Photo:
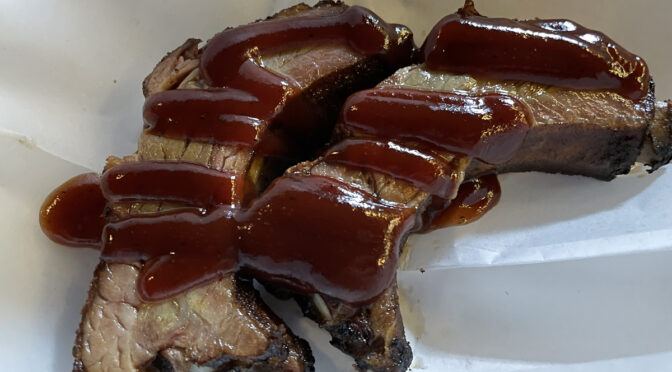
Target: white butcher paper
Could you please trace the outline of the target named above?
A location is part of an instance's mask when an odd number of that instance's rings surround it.
[[[584,178],[539,174],[513,174],[502,176],[502,202],[477,223],[411,237],[399,279],[401,305],[408,337],[414,348],[413,370],[465,372],[499,372],[672,371],[672,169],[663,169],[651,175],[641,169],[608,183]],[[0,294],[0,363],[7,371],[66,371],[72,367],[71,346],[97,256],[95,251],[61,247],[49,241],[39,230],[38,211],[43,199],[53,188],[78,173],[101,170],[106,156],[132,154],[142,127],[140,82],[166,52],[181,44],[189,36],[206,40],[222,29],[265,17],[296,1],[180,1],[174,0],[62,1],[0,0],[0,189]],[[615,0],[477,0],[476,6],[484,15],[523,18],[569,18],[604,32],[647,61],[657,84],[658,98],[672,97],[670,2]],[[407,24],[414,30],[418,45],[438,19],[462,6],[460,0],[361,0],[347,3],[368,6],[388,21]],[[353,360],[328,345],[329,336],[301,316],[296,305],[263,296],[299,335],[310,340],[317,359],[316,371],[351,371]]]

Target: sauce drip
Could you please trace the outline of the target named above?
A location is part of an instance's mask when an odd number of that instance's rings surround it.
[[[126,262],[145,261],[138,284],[139,295],[146,301],[159,301],[242,266],[267,281],[280,284],[299,293],[321,293],[352,304],[363,304],[373,299],[389,286],[394,276],[401,241],[415,222],[413,210],[376,202],[370,194],[332,179],[315,176],[308,177],[286,176],[276,180],[262,196],[253,202],[248,210],[220,207],[204,215],[196,211],[180,211],[151,216],[143,216],[108,224],[105,230],[102,258],[108,262]]]
[[[45,199],[40,211],[40,225],[46,236],[56,243],[78,247],[87,247],[98,248],[101,243],[101,238],[105,222],[104,213],[106,201],[100,189],[100,179],[98,175],[93,173],[87,173],[72,178],[56,189]]]
[[[468,1],[465,7],[456,14],[449,15],[440,21],[429,34],[422,49],[428,69],[440,70],[460,74],[468,74],[506,80],[526,81],[575,89],[610,90],[630,99],[637,100],[646,96],[649,89],[650,77],[647,65],[641,58],[629,52],[603,33],[589,29],[569,20],[562,19],[518,21],[510,19],[482,17],[473,9],[473,3]]]
[[[415,49],[410,31],[405,27],[387,24],[369,10],[353,6],[338,14],[303,16],[274,19],[222,31],[207,43],[200,58],[200,70],[206,82],[214,88],[205,90],[174,90],[157,93],[147,98],[143,112],[146,130],[152,134],[174,138],[181,138],[241,147],[252,148],[265,154],[288,156],[292,149],[280,144],[296,135],[311,138],[323,129],[312,120],[305,120],[306,111],[315,110],[313,106],[296,104],[289,113],[282,110],[297,96],[301,88],[292,78],[279,75],[263,67],[260,55],[325,43],[345,44],[365,57],[378,56],[392,69],[410,63]],[[270,128],[271,124],[278,124],[279,128]]]
[[[134,201],[169,201],[181,203],[203,208],[223,204],[233,206],[240,205],[244,195],[244,176],[219,171],[196,164],[179,162],[135,162],[121,164],[110,169],[103,174],[101,184],[104,196],[109,202]]]
[[[346,102],[342,114],[343,128],[362,134],[405,141],[416,142],[431,146],[435,149],[475,157],[489,163],[499,163],[510,159],[521,144],[533,120],[526,106],[510,96],[496,94],[477,96],[468,96],[445,92],[435,92],[394,88],[385,88],[361,91],[350,96]]]
[[[331,147],[326,153],[324,158],[327,163],[340,164],[352,168],[379,172],[388,176],[405,181],[431,194],[450,199],[455,196],[461,180],[461,172],[459,158],[451,161],[445,159],[429,149],[418,149],[391,141],[386,142],[369,139],[347,139]]]
[[[461,225],[471,223],[479,219],[496,205],[499,201],[501,194],[501,189],[496,175],[492,174],[463,183],[460,187],[456,197],[452,200],[437,197],[433,197],[432,204],[428,207],[423,216],[423,230],[425,232],[445,227]]]

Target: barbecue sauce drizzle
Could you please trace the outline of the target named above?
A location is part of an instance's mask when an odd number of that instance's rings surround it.
[[[401,143],[391,140],[385,141],[363,138],[350,138],[339,142],[327,151],[323,161],[328,163],[339,164],[351,168],[379,172],[390,177],[405,181],[431,194],[451,199],[455,196],[461,177],[460,158],[446,159],[430,149]]]
[[[650,78],[648,67],[642,59],[626,50],[603,33],[588,29],[570,20],[562,19],[520,21],[511,19],[483,17],[477,12],[471,0],[467,0],[464,7],[459,11],[444,18],[432,29],[422,47],[425,63],[429,69],[439,70],[460,74],[468,74],[506,80],[526,81],[574,89],[609,90],[633,100],[638,100],[646,96],[649,90]]]
[[[164,300],[184,290],[226,273],[243,268],[254,273],[257,278],[281,284],[286,288],[302,293],[321,293],[355,305],[366,303],[378,295],[389,286],[394,276],[400,244],[415,222],[414,211],[400,206],[379,203],[368,193],[333,179],[315,176],[286,176],[278,179],[247,209],[224,206],[213,208],[203,215],[199,210],[181,210],[155,215],[137,217],[108,224],[104,231],[102,258],[108,262],[146,262],[138,279],[139,296],[148,301]]]
[[[101,189],[108,202],[113,203],[128,201],[167,201],[187,204],[201,208],[206,208],[217,205],[228,205],[232,207],[239,207],[244,197],[245,188],[244,177],[238,174],[219,171],[197,164],[181,162],[155,161],[124,163],[109,169],[102,176]]]
[[[282,76],[264,68],[261,56],[295,48],[315,45],[326,42],[344,44],[365,57],[376,56],[392,69],[410,64],[414,49],[411,32],[403,26],[386,23],[368,9],[352,5],[339,14],[326,16],[302,16],[273,19],[225,30],[211,39],[203,50],[200,61],[200,72],[211,89],[183,89],[160,92],[149,97],[144,104],[143,114],[146,130],[155,135],[251,148],[262,154],[285,155],[292,150],[276,146],[283,141],[277,137],[288,128],[276,128],[267,130],[281,110],[300,90],[299,84],[286,76]],[[284,118],[282,126],[290,126],[301,119]]]
[[[467,181],[461,184],[455,198],[451,199],[437,196],[433,196],[431,203],[423,213],[422,231],[426,232],[446,227],[468,224],[477,221],[497,204],[501,196],[501,190],[499,182],[496,175],[492,174],[472,180]]]
[[[317,176],[287,175],[276,180],[260,197],[242,209],[239,175],[216,172],[195,164],[143,163],[115,167],[103,174],[102,193],[95,175],[83,175],[61,186],[45,202],[41,216],[42,229],[52,240],[71,245],[103,245],[103,259],[109,262],[145,262],[138,285],[139,295],[147,301],[162,300],[219,277],[222,273],[245,269],[258,277],[306,294],[321,293],[356,305],[370,302],[392,282],[400,243],[413,228],[415,210],[376,201],[373,195],[336,180]],[[533,121],[525,106],[513,98],[504,95],[468,96],[390,88],[355,93],[348,101],[342,115],[342,131],[360,137],[345,140],[326,152],[326,162],[375,171],[409,182],[433,195],[433,203],[424,215],[426,230],[473,221],[494,206],[499,198],[499,185],[494,174],[456,186],[459,156],[475,157],[493,163],[505,161],[514,153]],[[148,97],[143,114],[149,131],[156,134],[250,147],[259,143],[265,127],[298,85],[261,67],[258,53],[277,52],[276,45],[298,46],[308,38],[345,42],[364,55],[378,54],[385,59],[394,57],[396,48],[388,49],[391,35],[398,35],[397,46],[408,42],[398,27],[386,25],[361,8],[352,7],[341,15],[270,21],[220,33],[207,46],[200,61],[203,75],[213,89],[168,91]],[[447,17],[435,28],[423,47],[429,68],[554,84],[580,89],[611,89],[631,99],[641,98],[648,88],[646,65],[601,34],[588,31],[568,21],[538,21],[518,22],[480,17],[469,0],[459,14]],[[603,59],[585,64],[553,65],[535,53],[514,70],[508,68],[515,53],[498,49],[491,68],[483,67],[484,56],[457,44],[444,31],[455,26],[460,35],[479,43],[492,35],[513,51],[529,50],[545,39],[554,53],[568,53],[572,60],[589,54]],[[100,240],[105,201],[171,200],[188,206],[149,216],[137,216],[107,224]],[[447,47],[456,48],[473,67],[464,72],[449,51],[437,53]],[[607,44],[610,59],[593,50]],[[617,67],[628,73],[613,78]],[[457,153],[457,158],[446,159],[445,152]],[[91,204],[77,203],[86,195]],[[345,30],[347,37],[333,35]]]
[[[435,92],[389,87],[359,91],[348,98],[342,112],[342,129],[358,134],[420,143],[442,152],[449,152],[477,158],[489,163],[501,163],[511,158],[522,142],[533,121],[528,108],[514,97],[498,94],[493,94],[478,96],[470,96],[445,92]]]

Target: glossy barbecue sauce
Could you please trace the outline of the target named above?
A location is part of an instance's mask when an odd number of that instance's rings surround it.
[[[106,202],[100,188],[100,176],[93,173],[87,173],[72,178],[56,189],[45,199],[40,211],[40,224],[43,231],[52,241],[61,244],[78,247],[99,247],[101,243],[101,233],[106,222],[104,214]]]
[[[498,79],[525,81],[575,89],[609,90],[636,101],[646,96],[649,89],[650,77],[647,65],[641,58],[629,52],[601,32],[588,29],[572,21],[563,19],[521,21],[509,19],[483,17],[474,9],[473,1],[468,0],[465,5],[458,13],[447,16],[437,24],[429,34],[422,48],[426,64],[429,69],[440,70],[460,74],[470,74]]]
[[[400,244],[415,222],[413,211],[402,207],[375,202],[370,194],[336,180],[314,176],[285,176],[276,180],[261,197],[253,202],[248,210],[225,207],[215,208],[204,214],[197,210],[178,211],[124,220],[108,224],[105,229],[102,256],[107,262],[130,262],[145,261],[138,282],[139,295],[146,301],[163,300],[194,286],[204,283],[222,274],[243,268],[254,273],[256,277],[300,293],[321,293],[352,304],[366,303],[381,293],[391,282],[394,276]]]
[[[528,108],[516,99],[506,95],[494,94],[479,96],[470,96],[445,92],[436,92],[386,87],[357,92],[348,98],[342,112],[342,128],[351,131],[356,135],[361,134],[383,138],[391,138],[402,141],[418,142],[439,151],[456,153],[477,158],[489,163],[499,163],[508,160],[518,149],[533,121]]]
[[[352,138],[341,141],[326,151],[324,159],[327,163],[338,164],[351,168],[378,172],[408,182],[414,186],[433,195],[437,195],[444,198],[451,199],[455,196],[463,174],[462,157],[445,158],[430,149],[401,143],[391,140],[385,141],[362,138]]]
[[[138,295],[147,302],[164,300],[189,289],[217,278],[224,273],[238,270],[238,252],[235,214],[238,210],[227,207],[218,207],[207,213],[197,209],[175,211],[131,218],[111,223],[106,226],[103,234],[102,259],[107,262],[114,263],[144,262],[137,283]]]
[[[190,165],[149,163],[123,166],[103,174],[104,198],[93,175],[85,175],[62,186],[46,200],[40,219],[46,234],[60,243],[92,246],[100,243],[105,197],[112,201],[168,200],[183,203],[186,207],[153,215],[134,217],[109,223],[102,234],[103,258],[109,262],[144,262],[137,290],[146,301],[159,301],[219,277],[223,273],[243,269],[260,278],[304,294],[320,293],[358,305],[372,301],[392,281],[399,247],[415,221],[414,210],[377,201],[376,197],[355,187],[325,177],[289,175],[280,178],[246,208],[241,210],[237,177]],[[472,222],[496,204],[500,188],[494,175],[464,183],[451,203],[461,174],[460,156],[476,157],[491,164],[508,160],[516,150],[532,122],[525,106],[513,98],[496,94],[470,97],[444,93],[385,88],[357,93],[349,99],[342,115],[344,131],[363,138],[348,139],[329,150],[325,161],[378,172],[404,180],[434,195],[433,204],[424,216],[429,229]],[[334,17],[276,20],[269,26],[252,26],[218,35],[204,50],[201,71],[215,89],[159,93],[147,100],[144,115],[150,130],[163,135],[254,147],[281,102],[293,94],[294,84],[260,67],[258,53],[276,51],[275,45],[297,46],[299,41],[318,40],[346,29],[348,37],[337,36],[335,41],[346,42],[362,54],[384,51],[395,39],[383,37],[386,26],[358,7]],[[469,73],[491,73],[494,77],[517,78],[584,89],[611,89],[633,98],[642,97],[644,90],[636,90],[630,74],[617,80],[600,72],[600,65],[588,58],[585,67],[574,60],[595,49],[565,46],[581,36],[570,29],[574,24],[538,21],[541,32],[525,34],[532,23],[516,23],[522,31],[501,26],[507,22],[487,19],[465,12],[445,19],[435,30],[425,46],[428,66],[452,71],[460,64],[435,53],[445,47],[457,48],[473,68]],[[539,38],[547,40],[552,55],[567,53],[572,65],[550,65],[538,54],[523,58],[513,74],[507,66],[516,53],[530,52]],[[506,50],[495,49],[492,67],[484,67],[478,51],[489,37],[506,43]],[[453,24],[479,47],[471,49],[445,41],[444,26]],[[611,47],[620,57],[629,58],[617,45]],[[448,152],[459,154],[453,160],[439,154]],[[641,73],[641,89],[649,76]],[[645,71],[643,62],[632,69]]]
[[[452,226],[462,225],[474,222],[479,219],[497,204],[501,195],[501,189],[496,175],[492,174],[462,183],[459,188],[457,195],[453,200],[449,199],[433,196],[431,204],[423,213],[423,222],[422,231],[426,232],[441,228]]]
[[[352,6],[337,14],[318,16],[302,16],[269,20],[223,31],[208,42],[201,55],[200,70],[207,84],[215,88],[204,90],[173,90],[154,94],[147,99],[144,108],[145,127],[149,133],[175,138],[186,138],[206,142],[252,148],[264,154],[274,154],[291,151],[277,146],[283,140],[276,137],[288,128],[265,129],[271,124],[284,106],[296,96],[300,88],[297,82],[288,77],[279,75],[264,68],[260,56],[301,47],[330,43],[344,44],[365,57],[377,56],[392,69],[410,63],[414,50],[412,36],[409,30],[402,26],[387,24],[368,9]],[[283,118],[285,126],[297,125],[302,120],[297,117]],[[302,133],[307,128],[299,128]]]
[[[397,259],[401,244],[415,222],[415,214],[413,209],[377,202],[372,195],[357,188],[333,179],[317,176],[285,176],[276,180],[258,200],[240,217],[241,264],[253,272],[257,278],[275,283],[294,291],[305,294],[320,293],[353,304],[361,304],[370,302],[389,286],[395,276]]]
[[[250,93],[236,89],[223,88],[218,90],[170,90],[151,95],[145,100],[144,111],[145,127],[149,133],[170,138],[187,138],[194,141],[244,147],[253,147],[258,141],[269,115],[273,110]],[[258,114],[260,109],[267,112],[266,116]]]
[[[108,170],[103,174],[101,186],[104,195],[108,202],[139,201],[168,201],[187,204],[196,207],[205,208],[217,205],[239,206],[244,198],[245,186],[245,177],[238,174],[218,171],[198,164],[179,162],[152,162],[146,161],[121,164]]]

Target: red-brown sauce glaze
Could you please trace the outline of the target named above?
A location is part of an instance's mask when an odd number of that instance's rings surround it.
[[[56,189],[45,199],[40,211],[40,224],[43,232],[52,240],[60,244],[79,247],[89,247],[98,248],[101,243],[101,234],[106,221],[104,215],[106,201],[100,189],[100,176],[93,173],[87,173],[72,178]]]
[[[399,247],[416,220],[413,209],[381,202],[358,188],[325,177],[289,175],[279,178],[244,210],[240,206],[241,187],[237,176],[190,164],[164,163],[137,163],[111,169],[103,175],[103,195],[97,175],[83,175],[64,184],[45,201],[40,221],[47,236],[67,245],[102,246],[102,258],[108,262],[144,262],[137,288],[142,299],[160,301],[238,269],[246,270],[258,278],[304,294],[319,293],[353,304],[366,304],[387,288],[393,279]],[[497,94],[473,96],[392,88],[362,91],[349,98],[342,114],[342,132],[365,137],[345,140],[328,151],[325,161],[380,172],[406,181],[434,195],[432,206],[424,213],[425,231],[475,221],[496,204],[501,193],[495,174],[461,184],[455,200],[448,200],[455,191],[454,177],[444,177],[456,168],[437,153],[451,152],[493,163],[507,161],[518,148],[533,121],[525,105],[510,97]],[[354,7],[333,16],[280,19],[225,31],[210,41],[201,58],[201,72],[212,89],[169,91],[151,96],[146,102],[144,115],[148,131],[159,135],[256,148],[261,141],[282,141],[266,134],[268,124],[288,98],[296,93],[297,84],[262,68],[258,55],[323,41],[345,43],[362,55],[378,55],[385,61],[408,58],[413,48],[407,33],[398,27],[385,24],[363,8]],[[611,89],[631,99],[642,98],[649,84],[646,65],[602,35],[567,21],[510,21],[479,17],[473,10],[445,18],[433,31],[424,47],[428,67],[584,89]],[[167,200],[186,204],[184,208],[152,215],[131,217],[104,225],[105,196],[111,201]],[[544,54],[533,52],[543,44]]]
[[[109,169],[103,174],[101,186],[105,198],[110,202],[133,201],[171,201],[204,208],[216,205],[222,205],[239,206],[243,200],[245,178],[238,174],[223,172],[197,164],[180,162],[134,162],[119,165]]]
[[[200,70],[205,80],[214,89],[202,90],[175,90],[157,93],[147,98],[144,108],[145,127],[149,133],[175,138],[185,138],[199,141],[259,149],[266,154],[281,152],[276,146],[278,133],[293,131],[289,128],[274,128],[272,134],[267,128],[301,88],[289,77],[279,75],[262,67],[260,56],[312,45],[328,43],[345,44],[365,57],[377,56],[392,69],[409,64],[415,51],[410,31],[403,26],[387,24],[368,9],[352,6],[339,13],[319,16],[313,15],[275,19],[243,26],[223,31],[208,42],[201,55]],[[301,125],[304,112],[294,112],[282,118],[284,126]],[[306,128],[293,128],[299,134],[310,138],[312,134],[304,132],[320,130],[316,127]],[[270,149],[264,145],[271,141]]]
[[[223,31],[210,40],[201,57],[201,68],[208,83],[213,86],[231,86],[236,82],[247,83],[247,75],[239,73],[240,67],[246,60],[257,60],[261,54],[270,54],[302,47],[327,43],[346,44],[355,51],[367,57],[376,55],[394,65],[398,60],[408,58],[413,48],[409,30],[400,25],[388,24],[368,9],[352,5],[339,14],[324,16],[304,16],[275,19],[243,26]],[[278,85],[287,85],[279,82],[283,79],[277,79]]]
[[[358,134],[419,143],[430,146],[440,151],[457,153],[477,158],[489,163],[499,163],[508,160],[519,147],[532,124],[533,120],[528,108],[516,99],[506,95],[494,94],[478,96],[470,96],[444,92],[435,92],[385,87],[357,92],[348,98],[342,112],[342,128]]]
[[[338,164],[352,168],[379,172],[388,176],[405,181],[431,194],[450,199],[454,197],[459,185],[459,164],[445,159],[428,148],[418,148],[393,141],[383,141],[359,138],[353,138],[341,141],[326,151],[324,159],[327,163]]]
[[[140,216],[111,223],[105,227],[102,254],[102,260],[112,263],[144,262],[137,284],[138,292],[141,298],[147,301],[160,301],[221,276],[238,268],[238,251],[237,240],[235,236],[237,223],[234,217],[237,210],[226,207],[218,207],[207,213],[197,209],[174,211],[156,215]]]
[[[197,141],[244,147],[254,147],[265,125],[264,120],[268,120],[275,107],[265,107],[259,99],[247,92],[235,89],[224,89],[217,90],[171,90],[151,95],[145,100],[144,111],[145,127],[149,133],[159,136],[174,138],[186,138]]]
[[[241,251],[241,263],[261,279],[273,282],[300,293],[320,293],[353,304],[370,302],[389,286],[394,277],[400,245],[415,222],[414,210],[376,202],[371,195],[359,189],[332,179],[316,176],[285,176],[276,180],[242,217],[239,230],[243,247]]]
[[[482,17],[475,10],[469,0],[463,9],[442,19],[429,34],[422,48],[426,64],[429,69],[440,70],[460,74],[464,73],[499,79],[525,81],[576,89],[609,90],[636,101],[646,96],[649,89],[650,77],[647,65],[641,58],[629,52],[601,32],[588,29],[574,22],[564,19],[519,21],[510,19]]]
[[[461,225],[471,223],[479,219],[490,210],[499,202],[501,194],[501,189],[496,175],[492,174],[465,182],[461,185],[455,198],[451,200],[434,196],[431,204],[425,211],[423,215],[423,224],[422,231],[426,232],[445,227]]]
[[[332,179],[315,176],[285,176],[278,179],[246,209],[234,208],[240,188],[234,176],[193,164],[148,162],[125,164],[107,171],[103,177],[103,190],[111,201],[166,200],[183,203],[193,207],[149,216],[139,216],[108,224],[103,235],[103,259],[109,262],[145,262],[138,283],[138,293],[145,301],[160,301],[228,272],[243,268],[258,278],[304,294],[319,293],[353,304],[363,304],[372,300],[388,286],[393,278],[400,244],[415,223],[415,210],[376,202],[372,195]],[[343,114],[343,130],[395,139],[384,141],[361,138],[347,139],[327,152],[326,161],[377,171],[404,180],[446,200],[454,195],[461,169],[438,155],[437,151],[454,151],[492,162],[507,160],[522,141],[529,127],[527,109],[509,96],[493,95],[472,97],[445,93],[386,88],[360,92],[350,98]],[[428,215],[435,227],[452,224],[453,213],[474,220],[497,202],[498,190],[482,179],[463,185],[457,200],[444,211],[447,202],[439,202]],[[417,145],[398,145],[400,140]]]
[[[280,218],[272,211],[294,208],[298,215],[306,208],[323,208],[323,215],[344,220],[333,225],[353,229],[352,220],[371,230],[353,235],[351,246],[310,240],[315,245],[302,251],[321,272],[307,273],[298,269],[299,262],[281,263],[283,257],[290,257],[292,253],[286,250],[264,252],[264,248],[249,241],[243,246],[231,237],[240,238],[238,218],[249,228],[259,231],[266,225],[256,217],[221,205],[239,205],[237,176],[222,174],[190,165],[140,163],[123,165],[105,172],[103,188],[110,202],[160,200],[183,203],[191,207],[151,216],[137,216],[107,224],[102,257],[109,262],[145,262],[138,286],[140,296],[148,300],[164,299],[225,272],[238,269],[238,249],[249,247],[244,257],[246,266],[257,272],[253,257],[262,256],[266,269],[274,271],[267,261],[271,259],[311,277],[295,277],[295,287],[317,289],[343,296],[343,301],[360,302],[387,286],[393,274],[400,237],[406,225],[395,218],[395,226],[381,230],[386,218],[401,213],[394,207],[376,204],[366,195],[345,185],[331,186],[332,197],[309,197],[318,187],[323,193],[329,186],[317,179],[305,181],[306,191],[287,191],[287,195],[271,194],[274,199],[262,198],[258,203],[266,203],[260,214],[266,213],[269,219]],[[174,90],[154,94],[146,100],[143,111],[146,131],[154,135],[250,148],[263,155],[283,156],[290,139],[281,129],[269,127],[281,113],[283,122],[302,122],[306,115],[295,108],[289,114],[281,111],[301,88],[291,78],[278,75],[264,68],[260,56],[300,47],[328,43],[345,44],[364,57],[375,56],[391,70],[410,63],[415,52],[411,31],[401,26],[387,24],[366,8],[349,7],[337,14],[333,11],[320,15],[276,19],[224,31],[213,38],[202,51],[200,71],[210,89]],[[366,273],[366,282],[335,273],[346,267],[355,250],[369,252],[357,267]],[[330,254],[341,258],[337,267],[315,261]],[[341,236],[325,223],[317,233],[324,235]],[[290,230],[276,230],[273,241],[285,241]],[[77,223],[77,216],[71,215],[58,230]],[[308,222],[296,225],[292,233],[301,236]],[[287,178],[269,191],[276,190],[294,178]],[[367,245],[353,245],[357,239],[363,239]],[[382,243],[386,248],[384,258],[380,249]],[[375,257],[377,270],[370,268]],[[296,204],[297,196],[307,199]],[[317,129],[299,127],[303,132]],[[347,212],[352,215],[351,219],[342,218]]]
[[[321,177],[286,176],[276,180],[262,196],[253,202],[248,210],[219,207],[206,214],[201,214],[197,211],[181,211],[130,219],[108,224],[105,230],[102,258],[108,262],[129,262],[146,261],[138,282],[139,295],[146,301],[163,300],[224,273],[236,270],[241,266],[254,273],[256,277],[300,293],[321,293],[352,304],[361,304],[370,301],[388,287],[394,276],[400,244],[415,222],[413,210],[375,202],[370,194],[332,179]]]

